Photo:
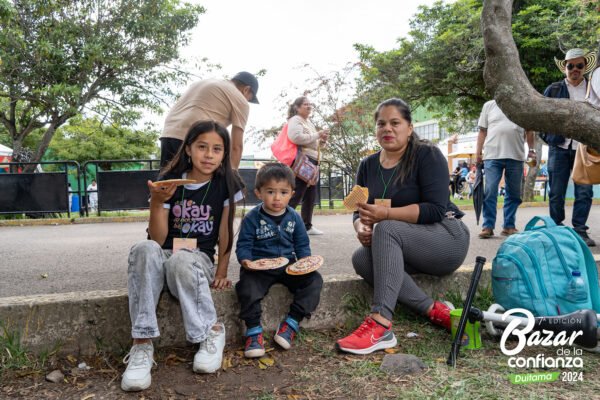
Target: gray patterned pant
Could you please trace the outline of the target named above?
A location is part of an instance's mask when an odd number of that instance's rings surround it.
[[[179,300],[187,340],[192,343],[198,343],[204,341],[217,319],[216,313],[210,291],[210,284],[214,281],[215,267],[207,255],[197,249],[193,251],[181,250],[174,254],[169,250],[162,249],[158,243],[149,239],[138,243],[132,247],[129,256],[128,279],[129,310],[132,323],[132,338],[137,339],[152,338],[160,336],[156,314],[156,308],[166,279],[167,287],[171,294]]]
[[[469,229],[458,219],[445,219],[438,223],[425,225],[386,220],[375,225],[371,247],[362,247],[353,252],[352,261],[355,271],[374,288],[374,296],[371,311],[391,320],[397,301],[424,316],[434,301],[415,283],[410,274],[421,273],[439,276],[450,274],[462,264],[468,251],[469,243]]]

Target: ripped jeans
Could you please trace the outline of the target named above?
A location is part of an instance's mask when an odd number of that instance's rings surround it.
[[[199,343],[206,339],[211,328],[217,321],[216,312],[210,291],[210,284],[214,281],[215,267],[207,255],[196,249],[192,251],[186,250],[181,250],[174,254],[169,250],[163,250],[157,242],[150,240],[145,240],[134,245],[131,249],[129,256],[128,279],[129,310],[132,323],[132,338],[137,339],[154,338],[160,336],[156,314],[156,309],[166,279],[167,286],[170,293],[179,300],[187,340],[192,343]]]

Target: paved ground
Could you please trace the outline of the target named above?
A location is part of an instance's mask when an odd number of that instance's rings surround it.
[[[0,297],[34,294],[59,293],[77,291],[118,289],[126,287],[127,256],[129,248],[136,242],[145,238],[145,223],[106,223],[102,224],[90,224],[49,226],[0,227]],[[354,273],[350,262],[351,254],[358,245],[352,228],[350,215],[334,215],[330,216],[315,216],[315,226],[327,233],[323,236],[311,237],[313,254],[321,254],[326,258],[326,264],[321,270],[322,274]],[[478,254],[492,260],[503,238],[499,236],[486,240],[477,239],[477,234],[481,228],[476,225],[473,211],[468,211],[464,219],[471,231],[471,245],[465,263],[472,264]],[[547,213],[547,208],[521,208],[517,215],[517,226],[520,230],[531,217]],[[600,243],[600,225],[600,208],[594,205],[588,223],[591,227],[591,236]],[[237,280],[239,266],[233,260],[229,269],[232,280]],[[600,254],[600,247],[594,247],[592,252]],[[567,215],[570,222],[571,208],[567,208]],[[423,251],[435,251],[435,249],[423,249]],[[497,234],[501,229],[497,223]]]

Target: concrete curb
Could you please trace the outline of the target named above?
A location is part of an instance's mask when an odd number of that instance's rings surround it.
[[[38,352],[59,347],[60,353],[77,353],[90,356],[100,350],[120,351],[131,346],[127,290],[123,290],[77,292],[58,294],[0,298],[0,321],[9,332],[20,332],[21,342],[29,351]],[[347,317],[345,297],[349,295],[364,298],[369,302],[373,293],[364,281],[355,275],[325,275],[320,304],[311,319],[303,322],[302,326],[309,329],[329,329],[343,324]],[[178,302],[168,294],[162,294],[157,311],[161,337],[154,341],[156,347],[186,345]],[[228,343],[239,343],[245,329],[238,317],[239,307],[234,289],[212,292],[220,321],[225,323]],[[463,266],[450,276],[438,277],[416,274],[415,279],[426,292],[435,297],[450,291],[460,291],[464,296],[471,278],[472,266]],[[263,301],[263,327],[269,332],[274,330],[285,315],[292,298],[286,288],[276,284]],[[479,287],[489,286],[491,275],[491,263],[484,268]]]

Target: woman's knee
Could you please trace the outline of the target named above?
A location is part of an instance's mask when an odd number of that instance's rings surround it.
[[[373,231],[373,240],[376,240],[378,236],[386,235],[390,235],[396,232],[400,226],[408,224],[401,221],[384,220],[376,224]]]
[[[364,279],[368,281],[372,279],[373,272],[373,268],[370,255],[369,254],[369,249],[365,247],[361,247],[353,253],[352,258],[352,264],[356,273]]]

